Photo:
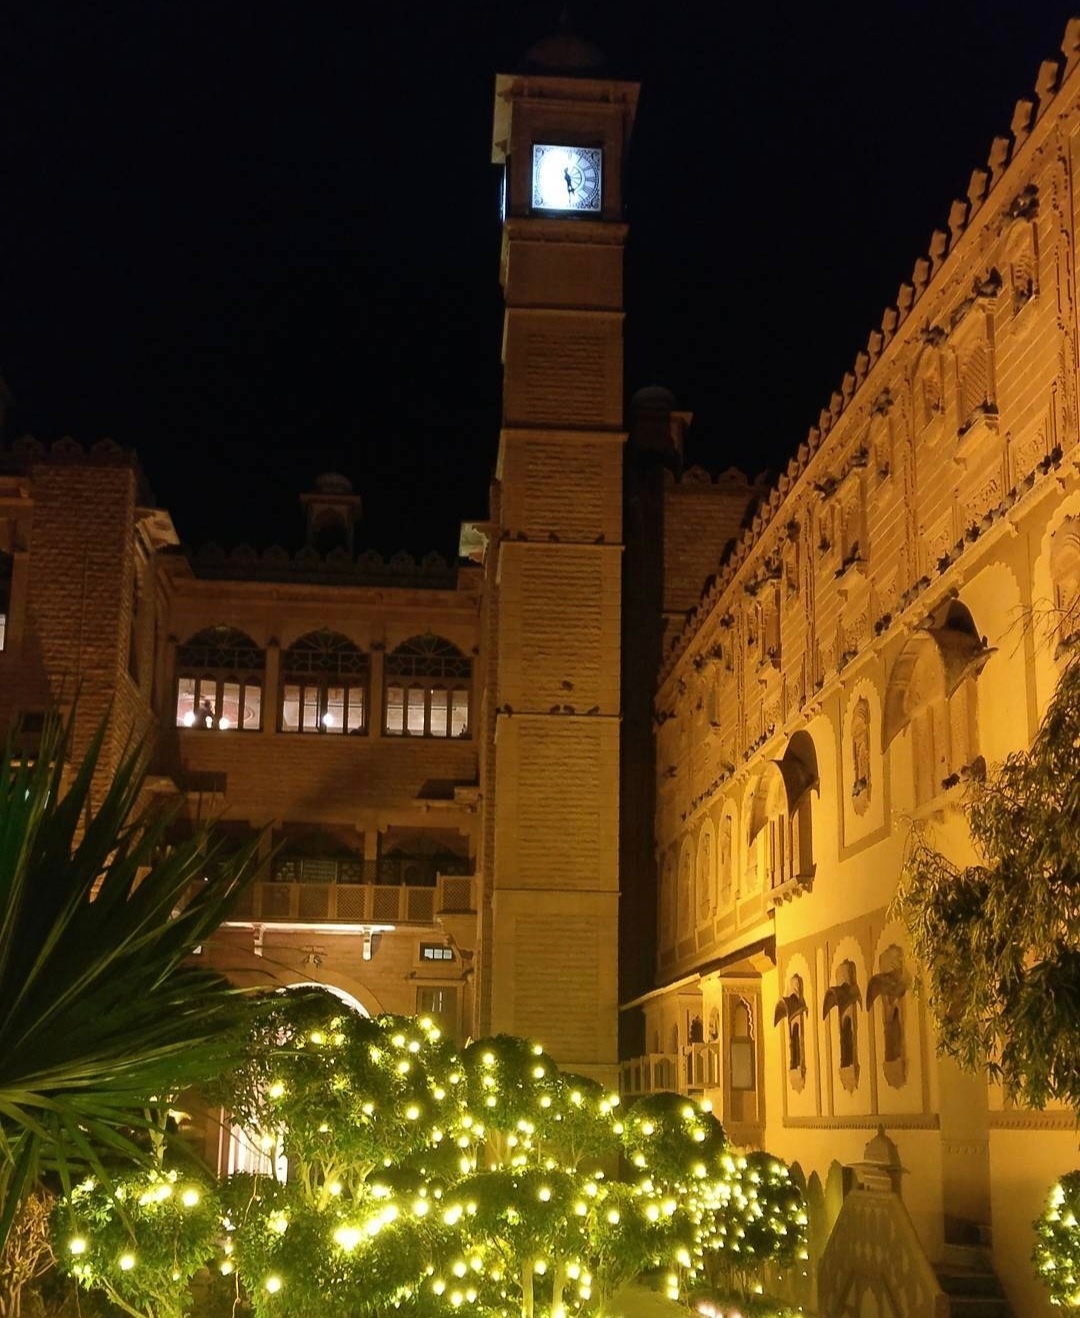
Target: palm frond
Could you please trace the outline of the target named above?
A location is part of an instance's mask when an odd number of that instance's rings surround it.
[[[172,848],[166,844],[172,815],[154,804],[141,805],[146,765],[138,747],[127,753],[97,802],[94,798],[106,728],[99,728],[81,764],[69,769],[69,730],[55,717],[47,720],[35,759],[17,758],[10,739],[0,769],[0,1248],[20,1198],[44,1164],[60,1172],[62,1181],[90,1166],[100,1173],[102,1156],[144,1157],[137,1134],[151,1101],[215,1075],[229,1065],[249,1015],[248,997],[214,974],[187,964],[190,953],[213,933],[258,865],[257,843],[227,858],[209,831]]]

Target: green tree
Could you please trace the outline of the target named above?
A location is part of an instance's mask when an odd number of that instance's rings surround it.
[[[196,1273],[213,1257],[221,1230],[221,1207],[211,1186],[200,1176],[180,1176],[176,1170],[137,1171],[114,1176],[108,1186],[91,1179],[77,1186],[53,1214],[53,1240],[59,1267],[83,1288],[103,1292],[113,1304],[134,1318],[181,1318],[191,1311],[189,1284]]]
[[[895,907],[907,925],[914,954],[921,965],[929,1009],[938,1034],[938,1049],[969,1070],[987,1069],[1011,1097],[1037,1109],[1058,1100],[1080,1112],[1080,652],[1069,660],[1030,750],[1014,753],[984,781],[971,783],[965,809],[978,860],[960,868],[933,847],[924,832],[914,833]]]
[[[1050,1192],[1043,1212],[1034,1224],[1036,1240],[1031,1258],[1037,1273],[1049,1291],[1052,1304],[1076,1312],[1080,1307],[1080,1188],[1080,1171],[1073,1171],[1063,1176]]]
[[[94,788],[105,730],[99,729],[81,763],[68,768],[69,732],[54,716],[47,721],[36,757],[20,758],[9,740],[0,774],[0,1248],[21,1203],[45,1170],[53,1170],[67,1189],[88,1171],[107,1181],[104,1160],[153,1162],[146,1131],[152,1102],[217,1073],[230,1062],[249,1011],[246,998],[216,975],[187,963],[190,952],[211,935],[256,864],[253,848],[215,867],[218,850],[206,834],[171,849],[166,843],[169,814],[141,806],[145,760],[138,748],[127,755],[102,793]]]

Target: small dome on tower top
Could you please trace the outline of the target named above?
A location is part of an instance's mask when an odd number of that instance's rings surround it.
[[[527,51],[522,60],[522,71],[555,74],[567,76],[595,76],[603,72],[607,64],[607,57],[599,48],[571,31],[566,10],[564,8],[556,33],[537,42]]]
[[[326,472],[317,476],[314,481],[314,492],[325,495],[353,495],[353,487],[350,479],[340,473]]]

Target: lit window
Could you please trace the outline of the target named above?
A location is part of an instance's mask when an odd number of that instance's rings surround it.
[[[360,734],[365,731],[369,664],[368,656],[343,635],[324,629],[300,638],[282,654],[282,694],[280,727],[283,732],[339,734]]]
[[[429,633],[411,639],[396,648],[386,659],[386,683],[384,728],[387,735],[426,737],[465,737],[469,735],[469,692],[471,681],[471,660],[448,641]]]
[[[176,649],[177,688],[176,724],[181,727],[202,729],[256,731],[261,728],[262,693],[265,673],[265,652],[245,633],[227,626],[218,626],[201,631]]]
[[[453,948],[444,944],[421,943],[420,948],[420,959],[428,961],[454,961]]]
[[[5,650],[8,618],[10,610],[11,584],[13,563],[12,555],[0,551],[0,651]]]
[[[738,998],[733,1007],[731,1021],[731,1034],[729,1045],[730,1084],[733,1091],[753,1092],[756,1088],[756,1055],[753,1033],[753,1022],[751,1008],[745,1000]]]
[[[418,1015],[432,1018],[445,1037],[453,1039],[457,1036],[457,991],[455,987],[447,986],[426,986],[417,988],[416,1011]]]

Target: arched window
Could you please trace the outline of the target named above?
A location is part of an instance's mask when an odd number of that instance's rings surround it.
[[[926,803],[954,781],[960,772],[972,765],[977,755],[976,678],[994,651],[980,636],[969,609],[955,599],[945,605],[930,619],[931,625],[909,638],[893,665],[886,690],[883,739],[885,747],[910,724],[916,805]]]
[[[344,635],[322,628],[301,637],[282,654],[282,694],[280,727],[283,732],[339,734],[362,734],[366,729],[366,719],[369,663],[368,656]]]
[[[0,551],[0,653],[5,649],[6,638],[11,601],[11,585],[13,570],[13,559],[11,554]]]
[[[257,731],[262,725],[262,699],[265,671],[265,652],[245,633],[224,624],[201,631],[176,649],[177,691],[175,724],[186,728]]]
[[[901,1087],[906,1079],[905,1004],[909,978],[905,967],[903,950],[895,944],[886,948],[879,957],[879,972],[871,977],[867,989],[866,1005],[868,1013],[877,999],[881,999],[883,1042],[883,1072],[888,1083],[895,1087]]]
[[[402,643],[386,659],[385,732],[389,735],[436,737],[465,737],[469,735],[469,706],[472,661],[450,642],[429,632]]]
[[[835,983],[825,992],[822,1014],[825,1020],[834,1009],[838,1016],[839,1052],[838,1061],[841,1081],[845,1088],[852,1091],[857,1087],[859,1075],[858,1012],[862,1001],[854,963],[846,959],[838,966]]]
[[[814,744],[808,733],[801,731],[793,735],[782,758],[767,765],[761,776],[753,798],[748,837],[751,846],[761,834],[767,886],[774,889],[794,880],[810,880],[814,874],[812,830],[811,791],[818,787],[819,779]]]
[[[807,1011],[802,975],[793,974],[788,981],[788,992],[777,1004],[774,1014],[774,1025],[785,1019],[787,1026],[789,1083],[799,1092],[805,1084],[806,1062],[805,1020]]]
[[[733,999],[731,1011],[731,1028],[729,1042],[730,1083],[732,1091],[750,1092],[756,1090],[756,1059],[752,1007],[743,997]]]

